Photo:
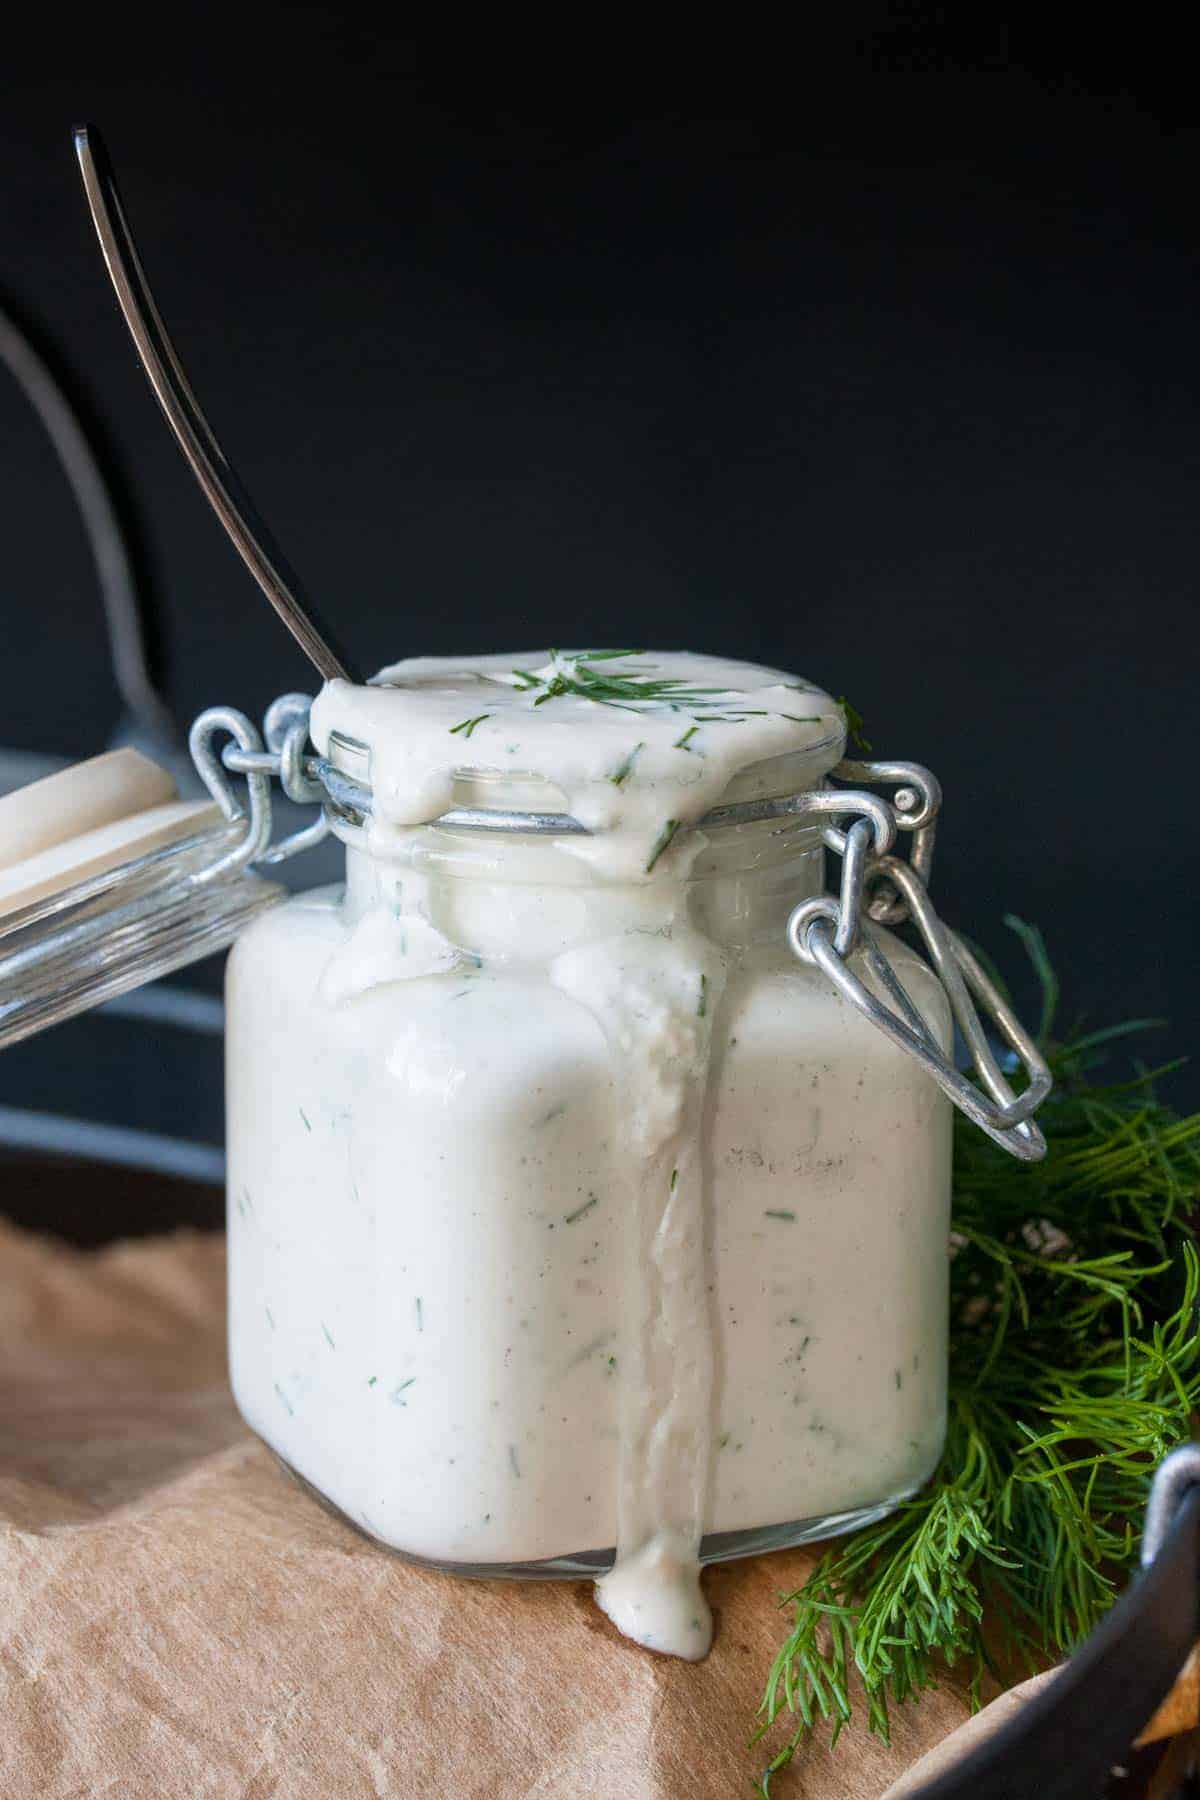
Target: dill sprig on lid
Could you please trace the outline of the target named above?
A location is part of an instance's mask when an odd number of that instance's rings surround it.
[[[653,673],[657,667],[652,661],[619,671],[598,666],[641,658],[646,653],[634,650],[561,652],[552,649],[547,667],[537,671],[514,668],[510,684],[524,691],[536,692],[535,707],[567,694],[602,704],[636,710],[651,706],[685,710],[696,704],[712,704],[711,698],[730,691],[718,687],[695,687],[681,677],[664,677]]]
[[[534,695],[533,705],[539,706],[567,694],[596,703],[636,711],[652,708],[691,712],[697,707],[716,709],[698,717],[704,722],[739,722],[742,718],[771,716],[770,709],[746,707],[744,691],[714,686],[696,686],[682,677],[661,676],[654,661],[641,661],[646,652],[633,650],[563,652],[553,649],[547,667],[537,670],[515,668],[508,674],[493,672],[486,678]],[[628,665],[619,671],[610,666],[620,660]]]
[[[956,1113],[948,1432],[933,1479],[897,1511],[826,1552],[803,1588],[783,1598],[793,1622],[769,1673],[755,1741],[789,1714],[791,1733],[759,1778],[763,1795],[818,1721],[831,1721],[834,1740],[852,1715],[851,1675],[862,1682],[869,1730],[888,1741],[890,1708],[935,1685],[944,1663],[966,1663],[976,1704],[985,1668],[1012,1680],[1069,1652],[1101,1619],[1136,1560],[1138,1526],[1155,1463],[1189,1434],[1200,1399],[1200,1262],[1191,1218],[1200,1189],[1200,1113],[1182,1119],[1154,1096],[1154,1073],[1117,1085],[1102,1085],[1095,1073],[1112,1040],[1159,1022],[1143,1020],[1053,1042],[1057,986],[1039,932],[1010,918],[1035,964],[1044,996],[1041,1041],[1055,1071],[1056,1088],[1039,1113],[1051,1150],[1042,1164],[1018,1164]]]
[[[696,726],[703,724],[740,724],[751,718],[774,717],[798,724],[820,724],[824,715],[798,715],[777,709],[747,706],[744,690],[690,684],[685,678],[661,676],[654,661],[642,661],[646,652],[628,649],[592,650],[574,652],[550,651],[550,662],[542,669],[532,670],[516,667],[507,672],[494,670],[479,676],[481,682],[506,686],[531,696],[535,709],[566,695],[637,714],[662,710],[690,714],[694,724],[675,742],[675,748],[689,750]],[[492,715],[484,713],[453,725],[449,731],[470,737],[476,726]],[[853,708],[838,701],[852,731],[860,721]],[[804,684],[787,684],[790,691],[811,692]],[[617,785],[628,775],[632,757],[621,773]],[[619,661],[627,665],[620,671],[611,666]]]

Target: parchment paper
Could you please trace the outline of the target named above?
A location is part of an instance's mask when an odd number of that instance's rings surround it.
[[[678,1800],[748,1794],[765,1755],[746,1744],[765,1674],[786,1627],[776,1597],[801,1582],[812,1558],[798,1551],[722,1566],[705,1576],[719,1625],[713,1653],[699,1666],[657,1657],[624,1643],[590,1600],[590,1583],[469,1583],[415,1569],[358,1536],[308,1497],[239,1421],[225,1382],[223,1240],[190,1233],[82,1253],[0,1226],[0,1788],[6,1800],[106,1796],[143,1800],[397,1800],[458,1795],[486,1800]],[[774,1784],[779,1800],[871,1800],[968,1715],[953,1685],[898,1713],[890,1750],[854,1728],[831,1755],[824,1732]]]

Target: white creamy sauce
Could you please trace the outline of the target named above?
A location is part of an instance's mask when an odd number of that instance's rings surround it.
[[[733,791],[788,792],[788,782],[738,788],[739,774],[832,740],[835,761],[843,719],[830,697],[779,672],[692,655],[651,653],[627,667],[712,692],[654,705],[611,706],[564,692],[535,704],[555,673],[577,674],[571,657],[496,656],[396,664],[364,689],[333,681],[313,705],[312,738],[328,754],[347,741],[370,747],[370,857],[351,856],[349,903],[316,894],[266,917],[236,949],[230,972],[231,1352],[239,1404],[291,1463],[378,1536],[418,1555],[481,1567],[617,1545],[597,1599],[621,1631],[653,1649],[693,1659],[707,1652],[713,1626],[698,1580],[701,1537],[828,1513],[909,1491],[929,1470],[942,1434],[947,1130],[929,1123],[941,1100],[924,1077],[850,1017],[816,972],[792,965],[782,983],[753,945],[735,950],[691,914],[684,879],[706,840],[685,828]],[[427,823],[457,804],[482,805],[501,776],[506,804],[574,814],[593,835],[503,844],[494,880],[446,881],[423,858]],[[286,1170],[287,1203],[256,1214],[255,1196],[279,1189]],[[907,963],[904,976],[926,1012],[937,1005]],[[545,857],[566,859],[563,885],[546,883]],[[514,685],[513,669],[538,673],[538,688]],[[888,1366],[869,1368],[875,1333]],[[389,996],[406,984],[402,1022]],[[720,902],[739,917],[739,888]],[[379,1295],[371,1317],[355,1296]]]

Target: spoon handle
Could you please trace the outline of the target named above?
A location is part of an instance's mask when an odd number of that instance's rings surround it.
[[[141,362],[168,423],[207,500],[256,582],[323,678],[356,679],[309,602],[300,598],[300,585],[219,444],[194,395],[151,293],[125,214],[109,158],[96,128],[84,125],[75,129],[74,141],[90,212],[120,308]]]

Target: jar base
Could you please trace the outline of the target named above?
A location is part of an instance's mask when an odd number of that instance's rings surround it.
[[[612,1547],[526,1562],[466,1563],[418,1555],[386,1543],[359,1521],[339,1507],[268,1445],[281,1469],[328,1513],[342,1521],[370,1543],[412,1565],[468,1579],[538,1580],[599,1578],[612,1567],[616,1554]],[[778,1551],[852,1532],[886,1517],[914,1494],[920,1484],[914,1484],[867,1506],[768,1526],[706,1534],[701,1541],[700,1560],[703,1565]]]

